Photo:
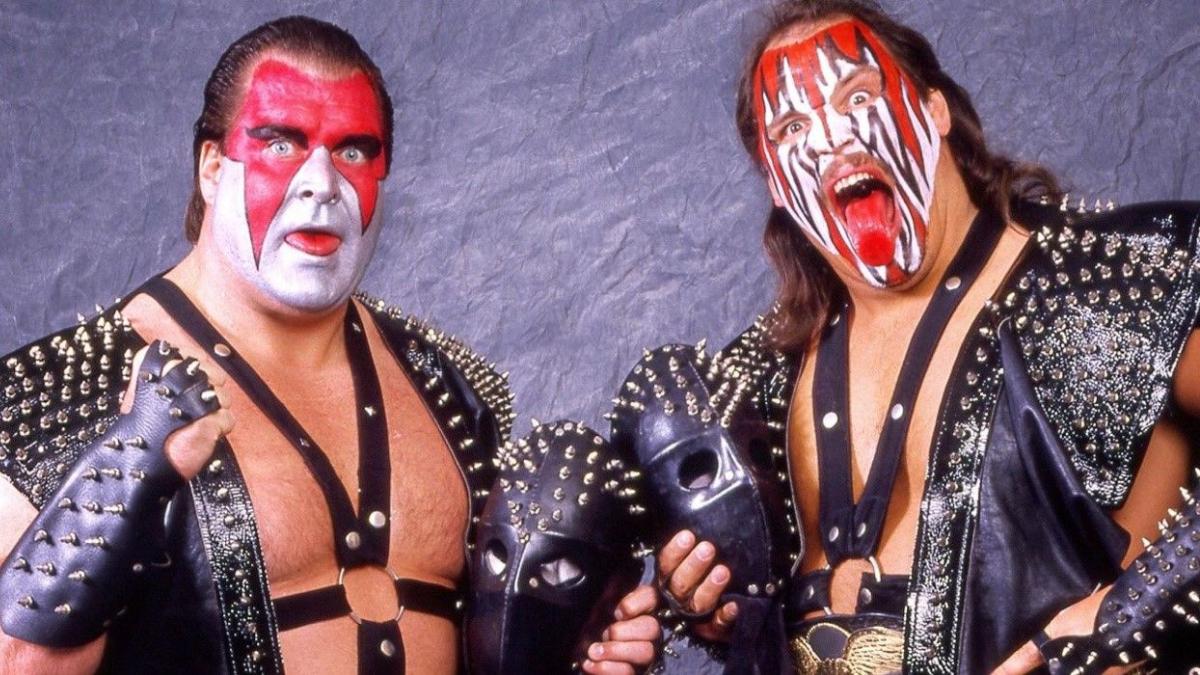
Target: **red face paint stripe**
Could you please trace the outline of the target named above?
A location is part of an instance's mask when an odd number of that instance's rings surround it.
[[[281,207],[296,173],[317,147],[324,147],[332,152],[349,136],[374,136],[383,147],[382,106],[366,75],[360,71],[339,79],[322,78],[278,60],[268,58],[255,68],[243,102],[225,140],[226,155],[244,164],[246,213],[255,259],[259,259],[268,228]],[[335,156],[333,160],[335,170],[351,184],[358,198],[363,231],[368,227],[377,205],[379,184],[386,174],[386,159],[381,151],[375,157],[354,163]],[[293,146],[290,153],[276,154],[270,148],[272,140],[252,138],[247,131],[272,124],[298,130],[307,139],[307,148]]]

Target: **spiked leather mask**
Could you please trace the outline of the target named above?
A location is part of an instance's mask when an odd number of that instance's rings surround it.
[[[465,627],[471,673],[561,673],[577,667],[584,648],[608,622],[619,596],[635,586],[641,566],[631,555],[633,533],[629,517],[634,490],[624,485],[628,476],[621,461],[603,438],[581,424],[563,422],[537,426],[531,434],[503,452],[498,480],[483,510],[471,562],[472,598]]]
[[[648,353],[625,380],[613,419],[613,445],[639,463],[651,496],[655,527],[655,543],[660,544],[681,529],[690,529],[699,539],[713,542],[732,574],[727,593],[760,597],[774,595],[790,572],[791,534],[794,530],[781,473],[775,465],[777,453],[772,447],[770,427],[748,394],[750,383],[721,372],[717,365],[691,346],[669,345]]]

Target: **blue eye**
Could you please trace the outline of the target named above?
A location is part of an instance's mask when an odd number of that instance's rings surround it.
[[[273,153],[277,155],[286,155],[290,153],[292,149],[292,144],[286,140],[280,139],[275,139],[268,145],[268,149]]]

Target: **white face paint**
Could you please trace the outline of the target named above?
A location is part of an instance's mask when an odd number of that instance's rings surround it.
[[[238,273],[267,296],[290,308],[307,312],[325,311],[347,301],[358,285],[374,252],[380,230],[381,204],[376,204],[371,222],[364,232],[357,194],[350,182],[336,170],[328,150],[322,146],[315,149],[296,173],[289,184],[279,208],[267,229],[259,261],[256,265],[245,203],[245,164],[226,157],[222,159],[213,207],[213,234],[218,247]]]
[[[808,39],[769,50],[761,57],[755,87],[762,157],[775,193],[797,224],[822,247],[847,261],[867,283],[881,288],[901,284],[916,273],[922,262],[941,138],[931,114],[912,83],[864,25],[848,20],[816,34]]]

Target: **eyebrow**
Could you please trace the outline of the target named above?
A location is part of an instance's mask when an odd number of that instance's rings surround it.
[[[266,141],[282,137],[295,143],[303,149],[307,149],[308,145],[308,140],[307,136],[304,132],[297,128],[283,125],[265,125],[248,129],[246,130],[247,135],[254,139]]]
[[[382,149],[382,141],[373,135],[363,134],[357,134],[348,136],[339,141],[332,150],[336,151],[348,147],[356,147],[362,150],[369,158],[373,158],[379,155]]]

